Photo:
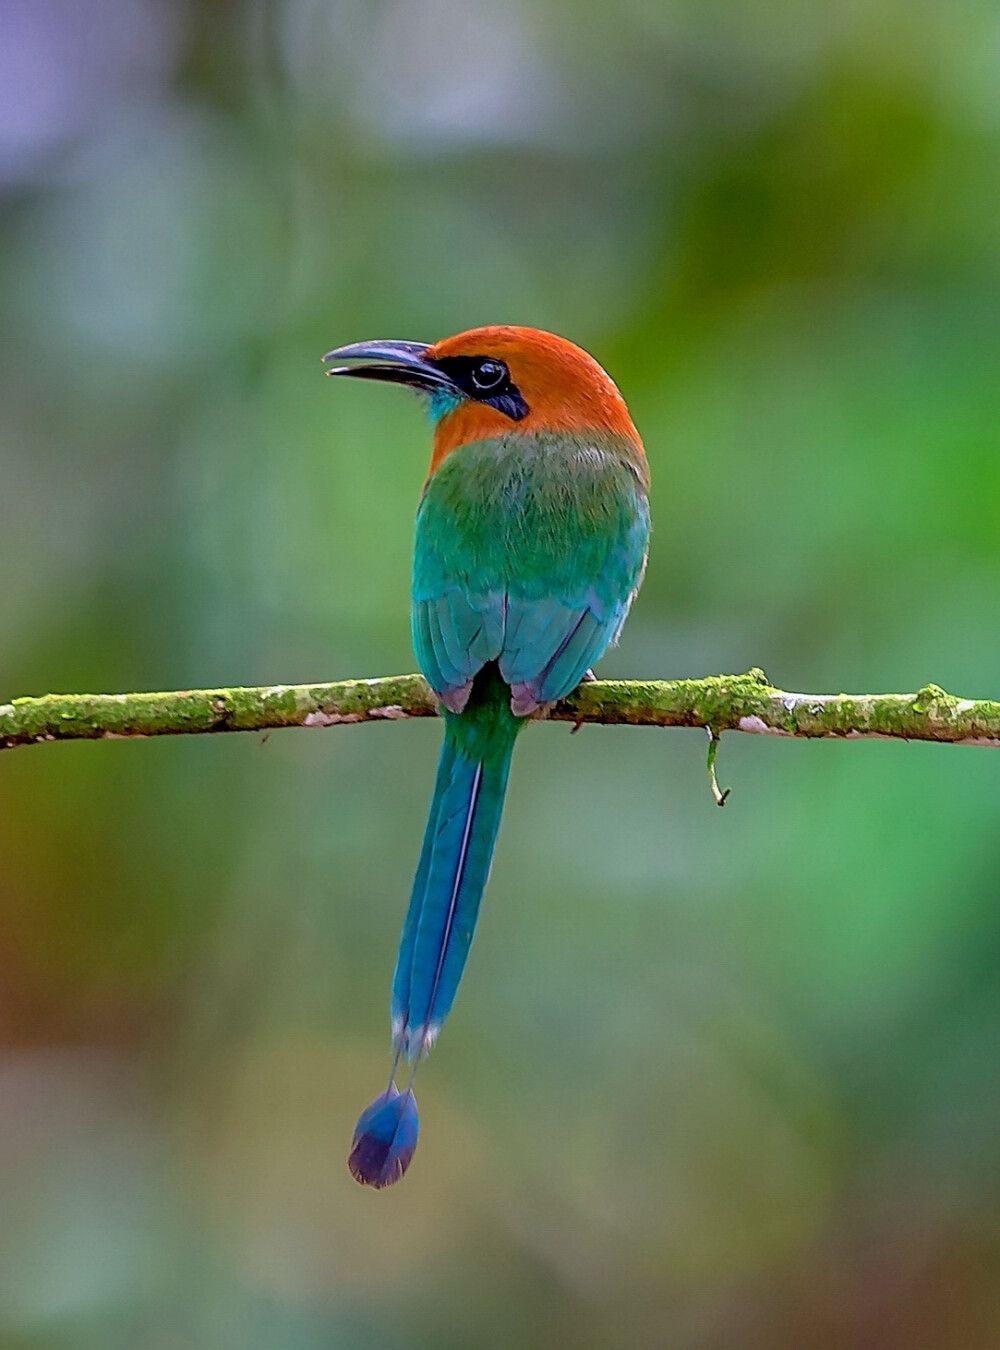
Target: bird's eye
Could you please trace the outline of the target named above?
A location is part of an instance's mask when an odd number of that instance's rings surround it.
[[[507,377],[507,367],[501,362],[490,359],[484,359],[476,364],[473,368],[471,374],[472,383],[478,391],[484,392],[498,388]]]

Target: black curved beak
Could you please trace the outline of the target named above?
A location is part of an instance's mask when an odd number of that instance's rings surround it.
[[[351,376],[400,384],[427,393],[442,387],[453,388],[452,382],[444,372],[427,359],[428,344],[403,341],[380,341],[376,340],[356,343],[334,349],[321,358],[323,362],[355,362],[359,364],[335,365],[325,371],[330,376]]]

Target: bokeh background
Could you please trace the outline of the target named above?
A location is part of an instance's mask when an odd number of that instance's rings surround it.
[[[646,585],[606,673],[649,677],[763,668],[786,689],[908,690],[932,680],[966,697],[1000,694],[1000,14],[990,0],[214,0],[0,0],[0,699],[28,693],[292,682],[411,670],[407,612],[412,518],[428,452],[428,426],[403,392],[323,381],[318,356],[331,345],[371,337],[430,339],[485,321],[535,324],[571,335],[599,357],[626,391],[652,459],[655,536]],[[523,739],[478,941],[452,1018],[418,1085],[424,1137],[406,1182],[380,1196],[354,1186],[343,1163],[354,1118],[385,1074],[387,988],[440,737],[431,722],[245,737],[58,745],[5,754],[0,765],[0,1347],[4,1350],[438,1350],[556,1345],[692,1350],[996,1350],[1000,1324],[1000,760],[986,750],[725,737],[719,763],[730,806],[711,804],[700,732],[542,726]]]

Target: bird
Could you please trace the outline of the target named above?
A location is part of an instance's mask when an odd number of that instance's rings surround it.
[[[432,453],[416,516],[411,599],[411,633],[417,661],[442,710],[444,734],[427,824],[400,940],[391,996],[392,1065],[387,1086],[362,1113],[355,1128],[347,1164],[356,1181],[380,1189],[400,1180],[413,1158],[419,1132],[413,1080],[452,1006],[471,943],[495,845],[515,742],[523,728],[576,688],[608,646],[616,642],[645,572],[650,528],[648,467],[643,445],[618,387],[593,356],[565,338],[530,327],[489,324],[432,343],[369,340],[335,348],[323,357],[329,375],[399,384],[421,395],[433,426]],[[395,1083],[401,1060],[412,1066],[402,1091]]]

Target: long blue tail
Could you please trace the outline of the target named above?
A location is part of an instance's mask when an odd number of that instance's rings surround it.
[[[501,817],[513,746],[524,721],[510,713],[510,689],[491,668],[478,678],[466,710],[460,714],[445,712],[446,728],[422,850],[403,927],[393,984],[391,1010],[395,1065],[401,1055],[413,1061],[429,1051],[452,1004],[470,948]],[[416,1110],[410,1088],[397,1096],[391,1074],[390,1087],[363,1114],[357,1125],[348,1165],[359,1182],[383,1187],[400,1178],[416,1146]]]

